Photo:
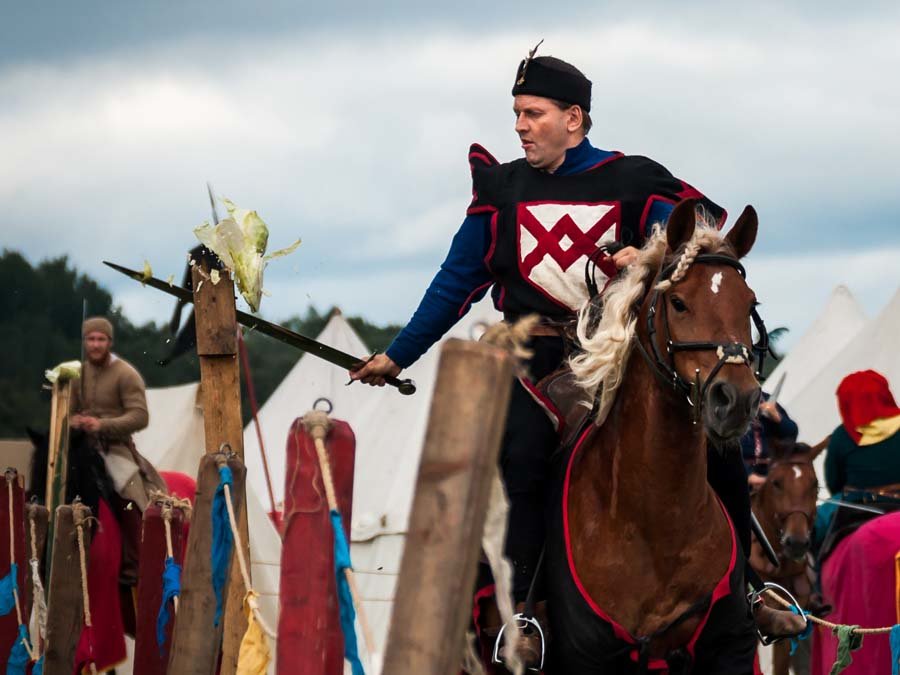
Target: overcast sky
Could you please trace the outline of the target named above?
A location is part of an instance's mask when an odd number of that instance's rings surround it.
[[[270,249],[303,238],[298,251],[268,268],[262,315],[277,320],[304,311],[310,302],[324,310],[334,304],[377,322],[406,321],[445,253],[470,197],[466,147],[477,140],[504,161],[519,157],[509,92],[517,61],[542,37],[541,52],[572,60],[594,81],[591,141],[599,147],[652,156],[736,215],[749,202],[761,213],[761,234],[748,265],[768,326],[791,326],[794,339],[806,328],[835,284],[845,282],[873,315],[900,284],[900,91],[895,83],[900,69],[900,3],[791,3],[790,9],[767,3],[597,3],[453,2],[434,9],[412,0],[390,3],[256,3],[218,2],[144,3],[56,2],[26,3],[0,2],[0,246],[20,250],[32,261],[63,255],[111,289],[127,315],[137,321],[166,319],[171,302],[101,267],[102,258],[139,268],[146,258],[158,276],[179,275],[196,226],[210,218],[204,183],[243,206],[257,210],[270,226]]]

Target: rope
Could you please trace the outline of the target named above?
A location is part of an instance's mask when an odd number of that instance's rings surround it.
[[[20,627],[24,625],[16,578],[17,574],[17,566],[15,560],[15,539],[14,534],[15,524],[14,515],[13,478],[14,472],[7,471],[6,476],[9,500],[8,500],[10,544],[9,548],[10,554],[10,572],[12,576],[12,588],[18,624]],[[37,658],[27,640],[23,638],[21,642],[28,654],[29,658],[34,662]]]
[[[83,600],[84,624],[88,631],[89,638],[88,642],[91,653],[93,651],[93,646],[90,637],[92,630],[92,622],[90,608],[90,600],[88,588],[86,553],[84,542],[84,533],[83,528],[84,518],[79,504],[74,504],[72,508],[73,514],[73,520],[76,526],[77,537],[79,552],[81,575],[81,581]],[[90,662],[91,675],[97,675],[96,664],[93,659]]]
[[[165,503],[162,509],[162,514],[165,532],[167,558],[174,559],[171,525],[172,513],[173,507],[171,503]],[[177,617],[179,606],[179,596],[175,595],[172,599],[174,612]]]
[[[40,563],[38,556],[37,545],[36,519],[33,508],[29,515],[29,524],[31,539],[31,557],[30,562],[32,574],[33,598],[33,621],[37,625],[32,627],[32,636],[36,632],[41,640],[46,640],[47,609],[45,592],[40,575],[39,567]]]
[[[273,641],[277,640],[277,635],[268,625],[262,615],[255,597],[257,593],[253,590],[246,560],[244,554],[242,543],[234,511],[230,486],[227,482],[223,486],[229,523],[233,538],[239,566],[246,593],[245,599],[253,614],[265,634]],[[217,462],[220,468],[227,465],[224,455],[218,455]]]
[[[225,483],[224,488],[229,519],[241,574],[247,594],[245,599],[253,614],[265,634],[273,641],[277,640],[277,636],[266,623],[259,609],[252,586],[236,520],[233,507],[230,486]]]
[[[303,422],[314,441],[315,446],[325,489],[329,512],[339,512],[331,469],[324,442],[330,422],[326,413],[318,411],[311,411],[304,416]],[[349,566],[344,569],[344,574],[348,584],[370,658],[376,659],[378,654],[373,635],[363,606],[353,570]]]
[[[861,628],[857,626],[848,626],[844,624],[836,624],[825,620],[804,612],[807,619],[817,624],[830,629],[833,631],[839,628],[851,628],[853,633],[862,635],[871,634],[883,634],[890,633],[893,627],[867,628]],[[768,588],[765,592],[767,596],[774,599],[786,609],[790,609],[793,605]]]
[[[245,379],[250,406],[262,459],[263,470],[272,513],[277,514],[276,506],[264,443],[258,418],[258,406],[251,374],[248,350],[244,341],[242,328],[238,328],[238,340],[239,352],[244,368]]]

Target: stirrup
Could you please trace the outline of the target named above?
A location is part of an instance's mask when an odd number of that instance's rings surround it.
[[[539,622],[534,617],[527,617],[521,613],[517,613],[512,617],[511,621],[515,621],[518,628],[521,632],[532,629],[536,631],[540,639],[541,649],[540,664],[536,667],[528,667],[526,671],[533,672],[542,672],[545,658],[545,637]],[[495,640],[492,656],[492,664],[505,665],[499,656],[499,652],[503,637],[507,624],[503,624]]]
[[[754,624],[761,644],[765,646],[771,645],[785,639],[789,639],[805,632],[809,625],[809,619],[806,612],[801,608],[796,598],[786,589],[782,586],[773,582],[764,582],[762,590],[753,589],[747,596],[751,608],[751,612],[755,615],[755,608],[760,605],[765,604],[761,596],[767,590],[777,590],[784,594],[789,600],[794,607],[798,609],[799,615],[803,618],[805,626],[803,631],[794,635],[769,636],[762,633],[754,620]]]

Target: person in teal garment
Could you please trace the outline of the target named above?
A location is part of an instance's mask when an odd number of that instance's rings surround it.
[[[825,483],[833,498],[840,502],[900,502],[890,495],[900,495],[900,412],[885,377],[873,369],[851,373],[843,379],[836,391],[842,422],[831,435],[825,457]],[[814,550],[819,551],[820,558],[828,555],[837,540],[828,533],[841,529],[847,513],[838,517],[839,505],[834,502],[826,502],[818,507],[814,535]],[[857,512],[855,521],[861,516]]]
[[[825,463],[826,486],[833,495],[843,492],[859,491],[896,485],[900,488],[900,413],[885,377],[872,369],[849,374],[839,385],[837,393],[842,422],[834,431],[828,445]]]

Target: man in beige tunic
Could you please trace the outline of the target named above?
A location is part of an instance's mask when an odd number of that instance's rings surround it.
[[[98,442],[103,460],[121,503],[110,505],[122,528],[124,552],[122,574],[124,583],[136,582],[136,566],[141,527],[141,513],[149,503],[150,493],[153,489],[166,490],[165,483],[150,463],[137,452],[131,437],[133,433],[146,427],[149,421],[144,382],[137,370],[125,360],[112,353],[113,326],[105,317],[91,317],[84,322],[82,330],[85,358],[83,365],[82,380],[73,387],[71,427],[83,431]]]

